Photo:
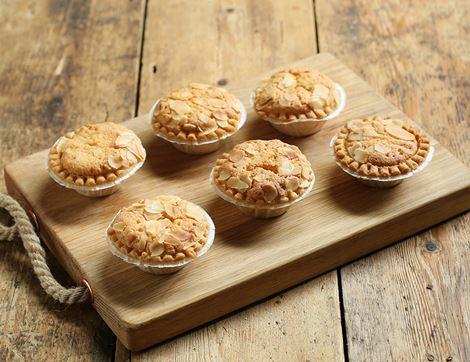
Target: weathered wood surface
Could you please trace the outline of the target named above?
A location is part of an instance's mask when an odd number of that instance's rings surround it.
[[[5,191],[3,180],[3,166],[16,159],[49,146],[62,132],[89,121],[124,120],[132,116],[134,111],[141,37],[142,5],[139,1],[127,2],[116,1],[74,2],[57,0],[45,1],[31,1],[1,2],[0,9],[0,147],[1,191]],[[114,352],[114,336],[91,306],[75,306],[68,308],[54,303],[46,297],[33,273],[26,254],[20,243],[6,243],[0,242],[0,360],[102,360],[111,358]],[[55,274],[66,284],[72,283],[65,273],[56,263],[53,256],[48,255]]]
[[[223,84],[228,72],[249,71],[259,66],[280,64],[315,52],[313,15],[319,28],[320,49],[334,53],[410,116],[422,121],[432,134],[468,165],[468,120],[469,116],[468,75],[468,2],[457,0],[450,2],[355,1],[348,3],[330,0],[315,2],[315,12],[309,10],[310,2],[294,1],[290,10],[284,2],[250,1],[214,2],[212,7],[225,10],[236,22],[220,22],[217,33],[230,26],[240,31],[254,43],[251,52],[229,59],[223,55],[234,46],[214,38],[213,48],[226,47],[225,52],[217,53],[229,68],[217,73],[202,73]],[[79,2],[71,3],[64,1],[2,3],[0,7],[2,58],[0,62],[0,165],[48,146],[58,133],[83,122],[83,116],[94,120],[125,119],[134,112],[136,91],[140,29],[143,19],[143,5],[135,0],[131,2],[100,1],[82,9]],[[392,358],[442,360],[448,351],[454,360],[468,360],[469,347],[468,334],[468,300],[468,215],[453,220],[341,270],[349,356],[353,360],[388,359]],[[92,309],[66,309],[52,304],[42,295],[22,249],[15,245],[0,244],[0,277],[2,310],[0,314],[0,358],[40,358],[103,359],[109,352],[109,333]],[[135,357],[142,359],[161,356],[184,359],[186,353],[194,357],[209,359],[206,346],[224,331],[225,322],[236,320],[243,336],[225,335],[224,344],[228,341],[242,350],[261,333],[267,340],[265,356],[279,358],[303,341],[279,336],[273,324],[263,329],[263,319],[255,310],[271,313],[265,302]],[[303,286],[287,292],[290,302],[283,307],[285,321],[291,328],[299,323],[296,306],[317,295],[316,288],[306,295],[301,292]],[[173,13],[173,18],[159,18],[160,26],[170,27],[184,16],[192,19],[191,31],[215,19],[209,14],[192,9]],[[145,87],[160,87],[158,69],[152,79],[155,50],[148,50],[146,65],[142,69],[141,97],[147,97]],[[153,44],[163,40],[145,38],[145,47],[156,47],[160,61],[172,67],[172,53]],[[337,289],[335,273],[331,273],[324,289],[329,293]],[[205,66],[189,59],[186,70],[204,72]],[[421,247],[431,240],[441,248],[431,254]],[[269,12],[269,22],[264,19],[266,6],[287,8],[277,13]],[[154,10],[160,5],[149,1],[149,16],[160,17]],[[237,67],[238,62],[254,62],[254,68]],[[151,101],[142,99],[140,112],[145,112]],[[126,351],[118,348],[116,358],[129,356]],[[60,66],[64,49],[69,52],[65,62]],[[328,340],[335,342],[337,337],[323,339],[328,352]],[[318,278],[304,285],[321,285]],[[308,23],[292,21],[310,16]],[[284,36],[295,27],[296,36]],[[64,75],[67,64],[72,64],[68,75]],[[253,345],[252,355],[262,351]],[[278,41],[276,36],[282,37],[282,52]],[[254,33],[245,32],[247,23]],[[173,80],[179,70],[173,68]],[[178,45],[169,43],[173,51]],[[64,274],[58,267],[55,274]],[[325,327],[314,322],[318,329]],[[242,8],[242,15],[234,16]],[[318,311],[327,306],[320,304]],[[34,316],[30,320],[22,315]]]
[[[355,70],[389,100],[418,121],[466,164],[470,166],[469,139],[470,97],[468,79],[470,72],[470,48],[468,19],[470,8],[469,1],[380,1],[358,0],[349,2],[335,1],[317,1],[316,9],[320,51],[332,52]],[[341,274],[348,352],[350,360],[470,361],[470,290],[469,213],[464,215],[341,269]]]

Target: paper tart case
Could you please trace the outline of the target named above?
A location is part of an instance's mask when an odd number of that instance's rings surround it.
[[[107,182],[99,185],[93,186],[85,186],[87,185],[80,186],[67,182],[61,178],[50,168],[49,161],[49,156],[47,157],[46,164],[46,168],[50,176],[55,182],[64,187],[68,189],[71,189],[82,195],[89,197],[100,197],[109,195],[117,191],[122,183],[137,172],[141,168],[145,161],[146,157],[146,152],[144,158],[133,166],[129,168],[125,174],[119,177],[115,180],[111,182]],[[57,140],[52,147],[54,147],[59,140]]]
[[[333,113],[322,119],[303,119],[287,122],[272,118],[262,118],[268,121],[276,129],[280,132],[289,136],[300,137],[311,135],[316,133],[321,130],[325,123],[337,117],[344,110],[346,103],[346,94],[342,86],[335,82],[335,87],[339,94],[339,104]],[[250,97],[250,104],[256,113],[254,102],[256,91],[253,91]]]
[[[313,179],[309,186],[303,194],[296,199],[286,203],[269,206],[270,205],[261,205],[251,204],[244,202],[239,201],[221,191],[214,180],[213,173],[214,175],[214,168],[213,168],[210,175],[210,181],[216,194],[220,197],[226,201],[233,204],[244,214],[251,217],[256,218],[264,219],[276,217],[286,213],[291,206],[307,197],[313,188],[315,181],[315,176],[313,173]]]
[[[411,171],[406,174],[388,177],[370,177],[359,174],[350,169],[339,162],[334,151],[334,146],[336,139],[336,134],[331,140],[329,145],[331,154],[333,157],[337,165],[346,173],[353,177],[359,182],[367,186],[375,188],[388,188],[393,187],[399,184],[405,180],[413,176],[423,170],[430,162],[433,157],[435,150],[435,146],[431,145],[425,159],[422,164],[418,166],[415,170]]]
[[[236,131],[214,140],[209,140],[201,142],[183,142],[172,139],[170,139],[164,134],[157,132],[153,129],[153,116],[156,109],[161,99],[158,99],[152,108],[149,114],[149,122],[152,129],[157,136],[169,142],[177,149],[182,152],[189,154],[198,155],[207,154],[215,151],[219,149],[227,139],[233,136],[243,127],[246,122],[247,118],[247,112],[245,107],[242,102],[238,100],[241,110],[240,118],[238,122]]]
[[[154,274],[170,274],[180,270],[191,262],[201,257],[209,250],[213,243],[215,238],[215,226],[213,221],[207,212],[201,207],[195,204],[194,205],[198,207],[204,216],[209,225],[208,239],[204,245],[198,252],[196,258],[186,258],[182,260],[171,262],[150,263],[139,259],[134,258],[120,251],[115,245],[108,234],[108,230],[114,222],[115,218],[120,214],[120,210],[115,216],[106,229],[105,236],[109,247],[113,255],[114,255],[126,262],[134,265],[143,271]]]

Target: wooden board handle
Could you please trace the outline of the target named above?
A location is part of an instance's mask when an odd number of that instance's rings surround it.
[[[33,269],[43,288],[47,294],[56,300],[62,303],[69,304],[80,303],[89,300],[93,301],[93,294],[89,284],[85,279],[83,282],[84,286],[66,288],[57,282],[53,276],[45,260],[45,252],[36,233],[35,229],[30,220],[27,214],[17,201],[7,194],[0,193],[0,208],[4,209],[9,213],[15,223],[10,227],[0,224],[0,240],[11,241],[15,240],[18,235],[23,242],[24,247],[28,253]],[[37,224],[36,218],[33,213],[33,221]]]

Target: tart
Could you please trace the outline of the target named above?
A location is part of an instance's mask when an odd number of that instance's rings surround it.
[[[159,100],[155,105],[151,114],[151,122],[155,133],[166,140],[171,142],[181,150],[190,153],[206,153],[207,148],[211,152],[220,147],[220,141],[234,134],[243,124],[246,118],[246,112],[241,102],[233,95],[224,89],[205,84],[191,83],[186,87],[172,91],[169,95]]]
[[[367,178],[388,180],[414,174],[428,160],[432,149],[429,138],[419,129],[408,122],[400,119],[383,118],[375,116],[362,119],[355,119],[348,122],[338,131],[334,139],[333,149],[337,162],[347,171],[351,174],[359,176],[367,180]]]
[[[314,175],[310,163],[298,147],[287,144],[279,140],[250,140],[235,146],[231,152],[223,154],[217,161],[212,173],[212,180],[218,194],[228,201],[232,202],[251,215],[268,217],[280,215],[285,212],[291,204],[301,199],[311,190],[314,180]]]
[[[281,132],[295,136],[303,136],[317,132],[323,125],[325,121],[337,116],[344,106],[345,97],[343,89],[324,74],[308,69],[286,69],[274,74],[259,87],[255,90],[253,102],[256,113],[264,120],[268,121]]]
[[[117,185],[136,171],[143,163],[146,153],[139,138],[132,131],[121,125],[110,122],[86,125],[59,138],[49,150],[48,161],[48,168],[52,178],[65,187],[72,188],[79,192],[88,196],[101,196],[115,191]]]
[[[206,252],[212,243],[214,236],[214,227],[211,219],[203,209],[192,203],[172,195],[161,195],[143,200],[121,209],[107,229],[108,240],[114,253],[125,260],[137,265],[148,271],[160,273],[178,270],[192,260]]]

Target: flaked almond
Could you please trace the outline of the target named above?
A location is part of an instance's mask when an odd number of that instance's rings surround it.
[[[255,156],[258,152],[257,153],[256,149],[250,147],[246,147],[248,148],[245,148],[245,152],[249,154],[250,155]]]
[[[375,151],[385,155],[391,151],[391,148],[388,146],[380,144],[374,144],[374,149]]]
[[[145,200],[145,206],[144,208],[146,212],[151,213],[160,213],[164,211],[164,209],[162,205],[160,203],[151,201],[152,200]]]
[[[109,155],[108,158],[108,163],[111,168],[116,170],[122,167],[122,163],[123,161],[120,155]]]
[[[385,128],[386,131],[392,136],[399,139],[410,141],[415,140],[415,136],[409,132],[398,126],[394,124],[388,124]]]
[[[214,111],[213,113],[212,111],[213,116],[220,121],[228,121],[229,118],[225,112],[218,111]]]
[[[255,180],[259,182],[261,182],[265,180],[266,179],[266,175],[262,173],[260,173],[256,175],[252,178]]]
[[[149,220],[145,222],[145,229],[147,233],[148,234],[155,237],[159,234],[160,229],[160,225],[158,221],[156,220]]]
[[[310,99],[310,106],[311,104],[314,108],[318,108],[320,109],[324,107],[325,103],[325,102],[323,99],[316,95],[312,95]]]
[[[117,222],[112,225],[112,228],[116,231],[122,232],[123,231],[125,227],[125,223],[123,222]]]
[[[228,187],[233,188],[240,191],[246,190],[249,186],[248,184],[240,180],[239,178],[235,177],[230,177],[227,181],[227,183],[226,183]]]
[[[178,228],[171,232],[172,235],[181,242],[187,241],[188,240],[192,237],[192,234],[182,229]]]
[[[296,86],[297,82],[295,77],[291,74],[290,73],[286,73],[282,79],[280,83],[280,85],[287,88]]]
[[[249,174],[247,173],[243,173],[241,174],[240,175],[240,180],[248,185],[248,187],[251,186],[252,180]]]
[[[360,148],[356,148],[354,151],[354,159],[359,162],[362,163],[368,162],[367,161],[368,157],[367,152]]]
[[[231,175],[227,170],[223,169],[222,170],[221,169],[217,178],[218,180],[223,181],[227,180]]]
[[[286,176],[291,175],[294,167],[293,166],[289,160],[288,158],[282,157],[281,157],[280,161],[280,165],[278,169],[278,171],[279,175],[284,176]]]
[[[223,100],[216,98],[208,98],[207,101],[208,104],[213,107],[219,108],[223,108],[226,106],[226,102]]]
[[[150,245],[149,249],[151,256],[160,256],[165,250],[163,246],[157,242],[155,242]]]
[[[120,135],[116,138],[115,145],[119,147],[125,147],[130,143],[134,141],[136,137],[134,135],[130,134],[122,134],[124,135]]]
[[[205,221],[205,218],[203,214],[199,208],[191,204],[189,204],[186,211],[186,215],[191,218],[201,223]]]
[[[244,158],[244,152],[240,150],[236,150],[236,151],[231,152],[229,158],[232,162],[236,163],[237,162]]]
[[[299,179],[296,177],[291,177],[287,179],[286,184],[286,189],[289,190],[295,191],[296,190],[299,188]]]
[[[184,101],[179,100],[175,100],[169,99],[168,102],[169,107],[178,114],[192,113],[192,108]]]
[[[362,133],[362,121],[360,120],[354,120],[347,122],[347,127],[352,131],[356,133]]]
[[[273,201],[277,197],[278,193],[276,187],[270,184],[265,184],[267,185],[263,185],[262,188],[264,195],[264,200],[269,203]]]
[[[302,170],[302,177],[307,178],[305,179],[310,179],[312,176],[312,170],[308,167],[303,167]]]
[[[366,136],[371,137],[375,137],[379,136],[379,135],[371,125],[366,125],[368,126],[363,127],[363,131],[362,133]]]
[[[57,153],[61,154],[65,148],[65,147],[67,144],[67,139],[64,137],[62,137],[56,142],[55,147],[57,151]]]
[[[349,139],[347,140],[356,141],[360,141],[364,139],[363,135],[355,133],[350,133],[347,138]]]
[[[170,218],[175,219],[184,216],[184,213],[182,209],[175,205],[171,204],[165,204],[164,207],[165,212]]]

